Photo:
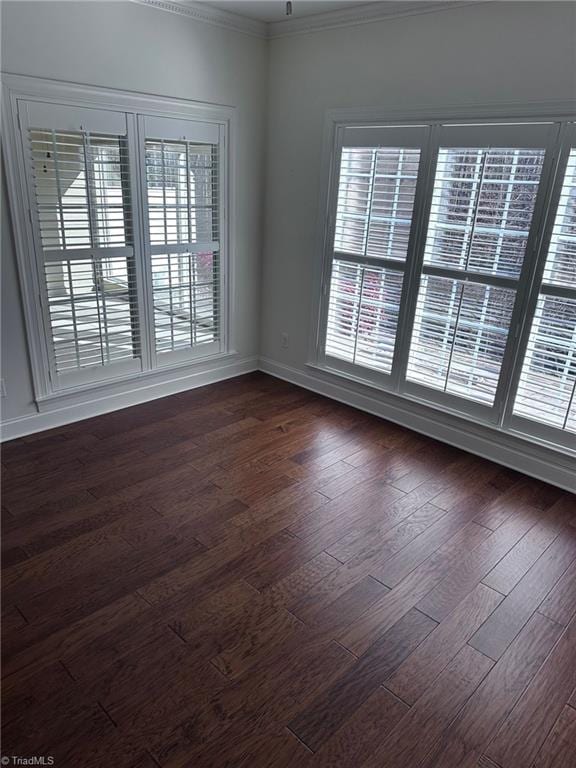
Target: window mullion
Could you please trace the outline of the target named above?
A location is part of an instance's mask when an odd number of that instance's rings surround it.
[[[142,173],[145,173],[145,159],[143,153],[143,145],[139,133],[136,114],[128,114],[126,150],[128,154],[128,171],[129,175],[128,184],[131,193],[132,209],[132,236],[134,252],[133,268],[135,273],[136,293],[135,303],[139,328],[139,335],[143,365],[143,370],[150,370],[153,366],[153,324],[151,318],[153,314],[153,306],[150,300],[151,292],[148,280],[148,254],[145,223],[146,219],[146,208],[144,200],[144,189],[142,183]]]
[[[407,257],[403,288],[400,306],[395,356],[392,371],[392,377],[394,388],[402,392],[404,389],[410,342],[414,321],[420,277],[420,273],[423,262],[427,227],[429,217],[437,158],[437,125],[432,125],[429,131],[426,143],[422,149],[420,173],[418,177],[412,224],[411,243]]]

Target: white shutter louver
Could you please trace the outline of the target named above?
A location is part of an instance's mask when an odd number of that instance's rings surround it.
[[[498,386],[518,282],[523,264],[545,153],[545,149],[440,147],[438,156],[417,306],[408,362],[407,379],[429,388],[492,406]]]
[[[387,147],[381,148],[343,147],[341,161],[334,247],[336,252],[383,258],[404,260],[407,254],[420,156],[420,149]]]
[[[335,260],[333,267],[326,344],[326,353],[358,365],[390,374],[394,350],[403,276],[401,272]]]
[[[368,146],[342,148],[334,237],[333,256],[326,334],[325,354],[331,358],[389,375],[392,371],[405,266],[410,236],[421,150],[416,147]]]
[[[409,378],[428,387],[489,404],[493,401],[505,348],[515,296],[514,291],[497,287],[439,277],[424,275],[419,292],[409,363]]]
[[[146,138],[145,154],[149,242],[154,312],[155,345],[157,354],[187,352],[198,348],[207,349],[210,344],[218,346],[221,337],[220,274],[220,228],[219,143],[199,143],[191,141]]]
[[[544,269],[543,279],[524,358],[513,410],[514,414],[543,424],[570,432],[576,432],[576,185],[576,148],[572,148],[569,155]]]
[[[28,133],[34,198],[40,239],[51,336],[51,357],[54,374],[63,387],[80,381],[107,377],[121,372],[119,364],[127,371],[140,368],[140,344],[134,262],[131,203],[126,136],[98,132],[30,128]]]

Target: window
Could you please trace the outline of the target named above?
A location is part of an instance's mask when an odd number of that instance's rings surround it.
[[[484,404],[490,407],[494,404],[507,344],[520,276],[522,272],[544,160],[546,131],[542,131],[544,148],[522,147],[519,136],[511,146],[442,146],[443,141],[459,143],[467,138],[466,128],[448,129],[441,131],[424,252],[422,272],[408,361],[407,379],[432,389]],[[488,127],[495,141],[506,139],[498,128]]]
[[[225,155],[223,151],[226,126],[224,122],[176,118],[23,99],[16,104],[35,258],[30,264],[40,299],[37,326],[48,375],[38,388],[40,396],[144,372],[223,352],[226,348],[224,286],[226,268],[223,228]]]
[[[538,422],[553,430],[545,435],[546,441],[567,445],[562,435],[576,430],[576,149],[563,152],[562,184],[553,205],[552,181],[556,173],[561,122],[536,122],[391,126],[347,125],[336,128],[333,187],[328,197],[334,225],[328,227],[324,299],[321,309],[319,363],[325,367],[366,382],[490,424],[539,437],[545,436],[526,424]],[[537,246],[548,227],[551,231],[544,267]],[[543,271],[538,297],[534,296],[535,275]],[[555,206],[554,224],[546,224]]]
[[[576,376],[576,148],[572,147],[569,153],[560,192],[555,219],[544,265],[544,271],[523,363],[513,411],[515,415],[568,432],[576,433],[576,402],[575,398]]]
[[[141,117],[140,126],[144,139],[144,155],[146,187],[146,250],[149,255],[152,284],[155,353],[159,364],[188,355],[190,350],[218,351],[220,334],[220,236],[219,131],[218,126],[181,124],[177,121],[160,118]]]
[[[345,134],[340,163],[328,309],[325,352],[335,365],[357,365],[389,376],[392,371],[406,261],[411,238],[416,189],[420,165],[421,146],[426,134],[422,128],[408,128],[402,131],[391,129],[371,131],[349,129]],[[377,141],[377,146],[365,145]]]

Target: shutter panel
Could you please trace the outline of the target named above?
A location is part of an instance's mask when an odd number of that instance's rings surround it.
[[[496,391],[515,297],[514,290],[425,275],[422,280],[416,309],[414,329],[409,361],[409,378],[425,386],[491,405]]]
[[[32,104],[22,117],[27,127],[27,160],[30,171],[32,199],[37,225],[37,238],[43,294],[46,304],[46,321],[49,328],[49,350],[54,384],[58,388],[121,375],[142,368],[141,358],[133,238],[132,205],[130,190],[126,119],[118,114],[95,110],[79,110],[75,118],[73,108]],[[116,132],[123,122],[122,133],[106,133],[108,122]],[[79,125],[91,120],[99,130],[91,133],[92,123]]]
[[[556,218],[546,261],[543,279],[546,284],[576,289],[576,148],[572,148],[569,155]]]
[[[420,150],[411,148],[365,148],[343,147],[341,160],[334,245],[335,252],[392,259],[405,260],[408,248],[420,154]]]
[[[481,274],[518,278],[522,267],[545,151],[537,149],[476,149],[440,148],[425,253],[425,264],[470,271]]]
[[[544,268],[543,279],[524,358],[513,410],[513,414],[568,432],[576,432],[576,167],[576,148],[572,148],[569,154]]]
[[[326,344],[326,353],[354,364],[389,374],[391,370],[394,350],[403,276],[401,272],[336,260],[333,267]]]
[[[394,136],[384,127],[362,133],[361,129],[347,129],[345,141],[355,142],[359,138],[363,139],[359,146],[344,146],[341,153],[333,248],[333,256],[326,326],[325,353],[331,365],[357,366],[386,375],[392,374],[406,260],[409,252],[416,188],[420,164],[421,144],[426,140],[426,132],[417,128],[407,146],[387,146],[386,141],[399,138],[398,131]],[[365,143],[379,140],[380,146],[370,146]],[[411,134],[408,128],[403,134]]]
[[[576,432],[576,404],[574,398],[574,391],[576,379],[576,300],[551,296],[540,296],[533,321],[514,406],[514,414],[560,429]]]
[[[407,368],[407,380],[436,391],[450,394],[492,407],[496,397],[518,285],[523,266],[546,149],[535,147],[464,147],[441,146],[438,153],[420,284]]]
[[[142,122],[144,132],[147,215],[147,245],[149,252],[154,313],[155,350],[160,362],[220,351],[222,338],[220,218],[220,143],[218,127],[198,124],[199,141],[194,140],[195,122],[146,117]],[[175,140],[175,134],[183,137]]]

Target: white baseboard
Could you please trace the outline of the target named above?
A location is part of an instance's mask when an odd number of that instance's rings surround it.
[[[124,391],[90,399],[3,422],[1,440],[7,441],[174,394],[258,370],[426,435],[572,492],[576,492],[576,474],[573,458],[526,441],[513,435],[472,423],[429,407],[337,377],[325,371],[310,367],[307,371],[285,365],[269,359],[252,357],[216,363],[198,370],[188,370],[159,382],[132,384]]]
[[[151,383],[141,382],[137,384],[133,382],[126,385],[127,389],[112,395],[93,396],[85,401],[32,414],[20,418],[4,421],[1,426],[1,440],[6,441],[68,424],[181,392],[258,370],[258,358],[252,357],[214,364],[208,368],[204,367],[200,370],[188,370],[184,373],[167,372],[163,381]]]
[[[469,452],[572,492],[576,492],[576,474],[574,458],[526,441],[511,434],[472,423],[453,415],[383,392],[377,392],[359,384],[342,380],[330,373],[310,367],[310,373],[264,358],[260,358],[259,367],[263,372],[398,424]]]

